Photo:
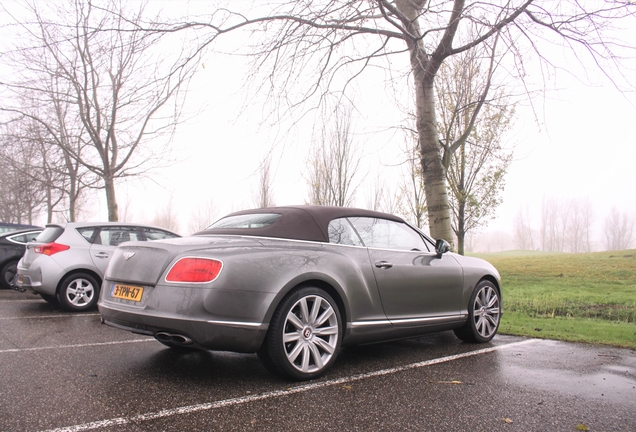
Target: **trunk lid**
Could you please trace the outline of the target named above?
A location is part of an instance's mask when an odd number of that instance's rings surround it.
[[[257,240],[244,237],[218,236],[195,236],[167,240],[140,242],[131,242],[116,248],[113,254],[105,274],[106,279],[143,285],[155,286],[168,267],[178,257],[212,249],[254,246],[261,244]]]

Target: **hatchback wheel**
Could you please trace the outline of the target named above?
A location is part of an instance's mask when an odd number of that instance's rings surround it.
[[[17,261],[11,261],[4,264],[0,269],[0,288],[6,289],[10,289],[17,272]]]
[[[488,281],[481,281],[475,288],[470,300],[468,307],[469,317],[465,326],[455,331],[456,336],[464,341],[481,343],[490,341],[494,337],[497,332],[499,325],[501,313],[501,304],[498,290],[492,282]]]
[[[268,335],[264,345],[259,352],[259,356],[265,365],[277,372],[297,380],[306,380],[316,378],[324,374],[334,362],[339,352],[342,336],[342,323],[338,308],[332,297],[321,289],[310,287],[305,287],[294,292],[284,299],[273,316]]]
[[[60,304],[64,309],[71,311],[84,311],[93,308],[96,304],[99,297],[99,285],[96,279],[91,275],[87,273],[76,273],[66,277],[60,285],[57,296]]]

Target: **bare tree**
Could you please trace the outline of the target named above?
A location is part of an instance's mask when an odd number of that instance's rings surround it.
[[[419,228],[423,228],[426,224],[425,215],[427,210],[424,186],[424,179],[418,155],[419,151],[417,146],[412,146],[407,153],[407,162],[402,166],[405,167],[400,185],[400,206],[399,213],[403,215],[408,220],[415,224]]]
[[[575,253],[588,252],[592,251],[592,227],[594,220],[594,210],[588,198],[577,198],[567,199],[552,197],[544,197],[542,203],[540,225],[540,243],[537,237],[536,232],[533,228],[529,208],[527,206],[519,209],[514,221],[514,243],[517,248],[525,250],[535,249],[540,244],[543,251],[571,252]]]
[[[23,160],[23,163],[15,161],[14,168],[20,170],[21,175],[38,185],[45,197],[47,222],[52,222],[55,214],[61,215],[63,220],[75,221],[80,206],[83,202],[82,195],[86,188],[93,186],[95,182],[95,177],[63,148],[72,148],[80,155],[85,145],[80,138],[69,133],[66,124],[73,124],[66,119],[68,107],[54,100],[50,106],[42,106],[41,99],[22,98],[19,111],[31,113],[28,115],[20,115],[3,128],[5,143],[12,147],[12,153]],[[46,126],[41,122],[44,118],[48,118]]]
[[[271,155],[269,155],[261,164],[259,168],[259,175],[257,187],[253,197],[254,205],[259,208],[271,207],[275,205],[273,193],[271,170]]]
[[[151,223],[156,226],[162,227],[171,231],[175,232],[179,232],[179,223],[178,216],[175,211],[172,198],[171,196],[170,199],[166,204],[160,211],[156,213]]]
[[[603,226],[603,244],[606,250],[624,250],[629,248],[634,242],[636,235],[636,219],[630,216],[626,213],[621,212],[615,208],[614,206],[606,217]]]
[[[509,77],[522,80],[525,75],[524,64],[535,54],[545,67],[554,67],[545,57],[541,42],[556,39],[560,46],[569,46],[579,59],[587,56],[608,75],[619,60],[613,50],[629,43],[614,42],[606,33],[617,19],[631,16],[633,9],[632,1],[597,2],[538,0],[485,1],[443,0],[433,2],[424,0],[326,0],[322,2],[288,0],[274,3],[268,11],[255,18],[248,17],[249,13],[263,10],[265,6],[235,13],[219,10],[205,20],[181,23],[167,26],[168,31],[196,28],[202,31],[208,30],[204,44],[213,44],[219,36],[247,27],[257,33],[250,40],[255,42],[248,49],[257,56],[254,70],[261,71],[270,87],[267,94],[281,102],[279,106],[294,107],[308,101],[321,101],[331,90],[348,91],[354,78],[364,76],[367,68],[384,68],[389,75],[395,71],[398,55],[408,56],[414,92],[417,135],[426,194],[429,224],[432,236],[453,241],[445,171],[442,163],[443,153],[453,153],[459,147],[452,143],[441,142],[438,130],[434,83],[441,66],[448,59],[482,45],[488,45],[494,50],[498,39],[497,58],[510,57]],[[297,92],[289,90],[300,82],[311,83]],[[482,105],[488,93],[487,87],[477,103]],[[477,107],[472,116],[475,121],[481,110]],[[403,77],[398,69],[394,80]]]
[[[377,176],[372,184],[365,197],[366,208],[375,211],[382,211],[383,206],[383,202],[386,194],[386,184],[382,180],[380,176]]]
[[[541,227],[540,231],[541,239],[541,247],[543,251],[550,251],[563,252],[565,249],[565,228],[567,225],[569,215],[568,214],[569,209],[567,205],[563,205],[562,201],[554,197],[544,197],[542,202],[541,211]]]
[[[126,222],[130,222],[134,221],[132,200],[130,196],[127,196],[125,201],[124,201],[123,205],[119,206],[119,221]]]
[[[386,182],[378,175],[368,191],[365,198],[366,204],[366,208],[371,210],[393,214],[399,214],[403,207],[401,195],[396,191],[395,191],[390,182]]]
[[[537,246],[537,240],[535,232],[532,227],[532,222],[529,209],[526,205],[525,208],[519,208],[515,217],[513,224],[513,240],[516,248],[522,250],[534,250]]]
[[[196,67],[196,62],[188,62],[197,55],[176,50],[161,50],[165,34],[149,32],[141,28],[143,7],[133,12],[114,0],[109,2],[77,1],[29,4],[30,19],[22,25],[20,45],[8,55],[15,70],[20,70],[20,78],[4,85],[18,98],[26,91],[31,93],[38,106],[45,106],[47,110],[29,109],[18,105],[5,106],[4,110],[34,120],[44,127],[62,150],[66,159],[77,163],[98,177],[106,194],[109,221],[118,221],[118,209],[115,189],[116,179],[142,174],[153,160],[156,167],[166,151],[161,145],[160,136],[170,136],[179,119],[182,90]]]
[[[569,216],[568,225],[566,231],[566,243],[569,251],[574,253],[591,252],[591,231],[594,218],[592,205],[588,199],[572,199],[569,203]]]
[[[360,162],[360,158],[352,138],[350,109],[344,109],[339,107],[332,112],[330,117],[326,117],[325,125],[321,130],[320,140],[314,146],[309,163],[309,178],[307,179],[309,188],[309,204],[321,205],[348,206],[352,204],[358,185],[356,177]]]
[[[217,208],[214,200],[210,198],[200,204],[192,215],[188,223],[188,228],[190,233],[197,232],[203,230],[212,224],[218,216]]]
[[[494,216],[496,208],[502,201],[501,193],[504,186],[504,178],[512,158],[512,153],[502,147],[502,138],[509,129],[514,115],[514,110],[507,97],[503,97],[503,91],[490,91],[492,98],[486,100],[483,95],[488,92],[492,78],[494,49],[490,52],[478,49],[456,55],[447,61],[440,69],[436,83],[440,117],[439,127],[444,145],[443,164],[446,172],[449,189],[449,201],[452,212],[452,227],[457,237],[457,251],[463,255],[466,233],[485,224]],[[481,115],[477,117],[475,111],[481,110]]]
[[[0,149],[0,220],[12,223],[27,223],[32,224],[35,218],[44,204],[45,200],[45,192],[37,182],[30,181],[23,173],[26,167],[30,167],[35,158],[30,153],[17,153],[12,146],[2,145]]]

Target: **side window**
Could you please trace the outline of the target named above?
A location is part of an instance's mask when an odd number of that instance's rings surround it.
[[[100,234],[101,244],[104,245],[116,246],[123,242],[130,241],[136,241],[140,240],[138,233],[135,227],[114,227],[108,226],[106,227],[101,227]]]
[[[82,236],[82,237],[90,243],[92,243],[95,241],[95,243],[99,243],[100,242],[95,240],[95,233],[97,229],[98,228],[92,227],[83,227],[81,228],[77,228],[77,230]]]
[[[329,239],[330,243],[357,246],[363,246],[358,236],[355,232],[346,218],[341,218],[339,219],[335,219],[330,222],[328,228]]]
[[[31,233],[28,233],[24,236],[26,236],[26,242],[32,242],[36,239],[40,232],[35,232]]]
[[[12,241],[12,242],[21,244],[25,244],[30,240],[27,240],[27,235],[25,234],[21,235],[9,237],[8,236],[8,240]]]
[[[7,239],[14,243],[25,244],[28,242],[36,241],[34,240],[37,238],[41,231],[37,231],[35,232],[30,232],[18,235],[11,236],[7,237]]]
[[[178,236],[172,233],[158,229],[150,228],[143,227],[142,229],[144,233],[147,240],[149,241],[166,239],[178,237]]]
[[[427,251],[429,250],[420,234],[404,223],[382,219],[362,217],[350,218],[351,222],[359,234],[366,246],[371,247],[389,249],[421,251]]]

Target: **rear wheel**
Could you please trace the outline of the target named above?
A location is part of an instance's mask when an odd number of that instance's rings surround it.
[[[17,261],[10,261],[2,265],[0,269],[0,288],[5,289],[11,289],[14,279],[17,273]]]
[[[91,275],[87,273],[77,273],[67,276],[60,285],[57,295],[60,305],[66,310],[79,312],[89,310],[95,307],[98,300],[100,287],[96,279]]]
[[[485,280],[476,285],[468,306],[469,318],[464,327],[454,331],[457,337],[466,342],[477,342],[482,343],[490,341],[496,334],[499,326],[501,311],[501,304],[498,290],[492,282]]]
[[[342,336],[342,324],[340,314],[336,303],[331,296],[321,289],[312,287],[304,287],[287,296],[278,307],[272,319],[266,340],[258,354],[265,366],[280,374],[299,380],[314,379],[324,374],[335,361],[340,348]]]

